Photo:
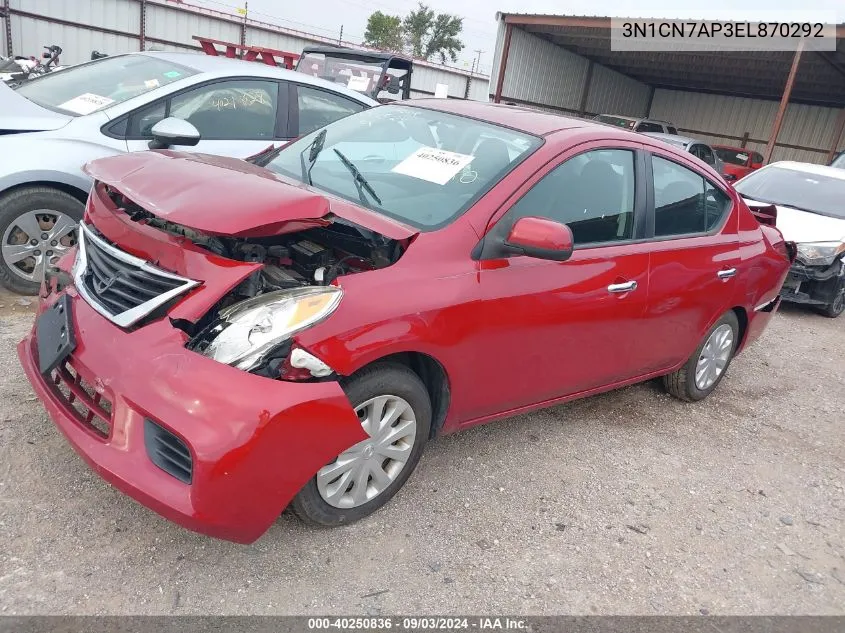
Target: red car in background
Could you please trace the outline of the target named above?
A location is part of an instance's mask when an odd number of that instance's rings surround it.
[[[167,151],[137,153],[96,161],[86,168],[95,181],[82,224],[78,249],[48,274],[33,332],[17,347],[26,374],[61,432],[98,473],[135,499],[191,530],[247,543],[261,535],[287,506],[308,522],[333,526],[363,518],[387,502],[410,476],[427,442],[438,435],[657,377],[680,400],[699,401],[716,389],[734,356],[759,336],[779,305],[779,292],[795,252],[761,209],[762,225],[720,175],[690,155],[633,132],[521,108],[454,100],[416,100],[355,113],[262,158],[266,168],[233,159]]]
[[[724,164],[724,172],[726,175],[733,176],[733,180],[738,180],[755,170],[761,168],[764,162],[764,158],[760,153],[737,147],[718,145],[713,145],[712,148]]]

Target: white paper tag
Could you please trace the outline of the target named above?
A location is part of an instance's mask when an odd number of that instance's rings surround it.
[[[365,91],[369,90],[370,82],[370,77],[353,75],[349,79],[347,84],[347,88],[357,91]]]
[[[147,80],[144,83],[146,87],[152,89],[160,86],[158,79],[153,78],[155,79]]]
[[[441,185],[445,184],[473,160],[473,156],[448,151],[430,147],[421,147],[392,169],[393,172],[432,182]]]
[[[91,113],[114,102],[115,100],[91,93],[85,93],[61,104],[56,107],[82,115],[86,115]]]

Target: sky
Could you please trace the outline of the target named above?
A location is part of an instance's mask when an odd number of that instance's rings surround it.
[[[459,55],[457,66],[469,69],[480,51],[480,71],[490,74],[497,30],[496,13],[500,12],[628,17],[726,19],[740,20],[811,19],[813,12],[823,12],[827,15],[835,15],[836,22],[845,22],[845,2],[841,0],[740,0],[638,0],[635,4],[629,0],[460,0],[424,0],[425,4],[437,12],[452,13],[464,18],[462,38],[465,48]],[[248,0],[249,17],[329,37],[338,37],[342,25],[344,39],[358,44],[362,41],[368,16],[374,11],[403,16],[417,6],[417,0],[314,0],[302,2],[287,0]],[[231,10],[244,6],[244,0],[186,0],[220,10]]]

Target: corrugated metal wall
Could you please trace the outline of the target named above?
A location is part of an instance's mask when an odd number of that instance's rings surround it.
[[[141,23],[141,3],[137,0],[11,0],[11,8],[34,16],[12,14],[12,43],[15,54],[30,55],[39,53],[44,45],[57,44],[63,47],[61,62],[66,65],[89,60],[92,49],[114,55],[139,50],[139,38]],[[185,5],[165,4],[165,0],[151,1],[147,2],[146,30],[146,50],[184,50],[196,48],[195,35],[233,42],[240,42],[242,25],[236,16],[209,10],[192,10]],[[469,98],[487,101],[489,78],[418,61],[412,79],[412,96],[432,96],[438,83],[448,85],[450,97],[464,98],[469,84]],[[337,43],[327,38],[289,30],[267,24],[249,21],[246,30],[246,43],[298,53],[306,45]],[[110,33],[89,29],[85,25],[114,31]],[[74,23],[79,25],[58,24],[50,18]],[[4,42],[0,51],[6,52]]]
[[[763,153],[778,109],[778,102],[764,100],[660,89],[656,91],[649,116],[667,120],[676,124],[683,133],[713,144],[739,145],[744,137],[748,135],[746,147]],[[787,109],[772,160],[793,160],[816,163],[824,163],[832,145],[839,109],[797,104],[790,104]]]
[[[527,32],[517,27],[513,27],[508,59],[502,91],[502,99],[523,102],[549,109],[556,109],[574,113],[579,111],[590,63],[587,59],[566,50],[549,41]],[[610,113],[643,116],[648,106],[650,88],[646,85],[601,65],[594,63],[585,108],[587,114]],[[490,85],[491,95],[495,92],[497,83],[504,37],[505,23],[500,20]]]

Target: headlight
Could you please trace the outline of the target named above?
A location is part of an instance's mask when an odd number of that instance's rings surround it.
[[[827,266],[831,265],[839,254],[845,251],[845,243],[841,242],[818,242],[814,243],[799,243],[797,246],[797,258],[801,263],[812,266]]]
[[[258,365],[267,353],[294,334],[315,324],[329,316],[337,308],[342,296],[342,289],[332,286],[320,287],[310,287],[272,292],[241,302],[221,311],[218,320],[209,334],[210,341],[201,353],[220,362],[248,371]]]

